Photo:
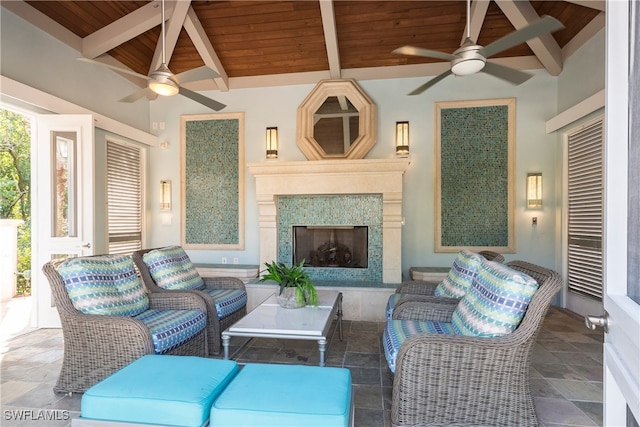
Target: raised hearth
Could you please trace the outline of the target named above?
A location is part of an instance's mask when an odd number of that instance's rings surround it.
[[[270,162],[252,163],[247,166],[256,179],[256,196],[259,209],[260,245],[260,265],[278,259],[278,196],[382,194],[382,282],[387,283],[400,283],[402,279],[401,250],[402,226],[402,199],[403,175],[409,164],[409,159],[393,159],[325,160],[290,162]]]

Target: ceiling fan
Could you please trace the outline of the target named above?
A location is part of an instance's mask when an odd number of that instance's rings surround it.
[[[485,47],[478,45],[470,38],[470,0],[467,0],[466,22],[467,30],[466,38],[459,48],[451,54],[443,52],[410,46],[405,46],[395,49],[392,53],[441,59],[450,61],[451,65],[450,69],[436,76],[426,83],[414,90],[408,95],[418,95],[451,74],[458,76],[474,74],[478,72],[484,72],[517,85],[521,84],[533,76],[530,74],[492,62],[486,61],[489,57],[539,36],[559,30],[564,28],[563,24],[551,16],[543,16],[538,20],[489,44]]]
[[[172,96],[178,93],[203,105],[216,111],[223,109],[226,105],[198,93],[185,88],[182,85],[189,82],[220,77],[217,73],[208,67],[204,66],[175,75],[169,69],[166,63],[166,54],[165,45],[166,41],[165,28],[165,17],[164,0],[162,0],[162,19],[161,23],[162,33],[162,63],[158,68],[147,76],[128,69],[112,65],[86,58],[78,58],[79,60],[101,65],[119,72],[135,76],[147,80],[147,87],[137,91],[126,97],[120,100],[120,102],[134,102],[145,96],[151,96],[153,100],[157,95],[164,96]]]

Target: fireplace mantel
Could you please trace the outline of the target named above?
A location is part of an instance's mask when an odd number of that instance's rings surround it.
[[[287,162],[272,161],[248,164],[249,172],[256,177],[256,196],[259,209],[260,244],[260,265],[277,259],[277,197],[283,195],[381,194],[383,203],[383,270],[382,275],[384,283],[400,283],[402,279],[401,250],[402,224],[402,199],[403,175],[410,163],[408,158],[392,159],[326,160]]]

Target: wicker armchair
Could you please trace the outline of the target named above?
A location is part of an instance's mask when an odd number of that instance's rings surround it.
[[[81,393],[98,382],[142,356],[156,353],[150,329],[144,322],[133,317],[123,316],[85,314],[75,308],[66,289],[64,281],[57,269],[59,262],[51,261],[43,265],[43,271],[49,282],[55,305],[60,317],[64,341],[64,352],[62,366],[54,391],[64,393]],[[174,310],[197,310],[206,314],[206,305],[202,299],[192,294],[182,293],[149,295],[149,309]],[[179,346],[165,354],[203,356],[207,354],[206,329],[203,324],[201,331]]]
[[[462,250],[456,257],[446,277],[442,282],[436,281],[410,280],[402,282],[396,289],[395,293],[390,296],[387,302],[386,309],[386,315],[387,319],[391,319],[396,306],[405,302],[412,301],[429,301],[435,298],[437,299],[446,297],[452,300],[448,304],[457,304],[458,299],[464,295],[464,289],[469,287],[477,269],[482,262],[486,261],[485,257],[469,250]],[[442,292],[438,292],[436,297],[436,288],[442,283]]]
[[[236,311],[228,314],[220,318],[216,305],[215,298],[206,291],[228,289],[235,289],[247,292],[244,284],[240,279],[233,277],[201,277],[205,284],[205,290],[193,290],[185,291],[196,294],[205,301],[207,308],[207,327],[208,347],[210,355],[219,355],[222,349],[221,333],[230,326],[241,318],[246,315],[246,303]],[[155,249],[145,249],[136,251],[132,255],[133,261],[138,269],[143,283],[151,294],[179,292],[178,291],[166,289],[157,285],[143,259],[143,255]]]
[[[505,260],[504,256],[496,252],[487,250],[477,252],[481,255],[487,260],[490,261],[500,262],[504,262]]]
[[[531,301],[521,322],[514,332],[497,338],[488,338],[454,335],[420,334],[409,337],[402,343],[396,359],[393,387],[391,421],[393,426],[433,425],[538,426],[530,384],[530,372],[532,349],[552,299],[562,286],[562,277],[554,271],[522,261],[511,261],[507,265],[534,278],[540,284]],[[405,319],[409,316],[413,319],[448,322],[456,305],[432,299],[428,302],[408,302],[397,307],[393,314],[394,319]]]
[[[433,295],[436,287],[440,282],[417,280],[408,280],[402,282],[396,289],[395,293],[401,294],[422,295]],[[489,261],[504,262],[505,260],[504,256],[496,252],[487,250],[477,252]]]

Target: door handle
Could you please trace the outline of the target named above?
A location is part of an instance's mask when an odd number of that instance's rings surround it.
[[[91,247],[91,243],[88,243],[81,246],[84,248],[90,249]]]
[[[585,316],[585,324],[588,329],[592,330],[596,330],[597,327],[602,327],[605,333],[609,332],[608,331],[608,314],[606,310],[602,316],[588,315]]]

